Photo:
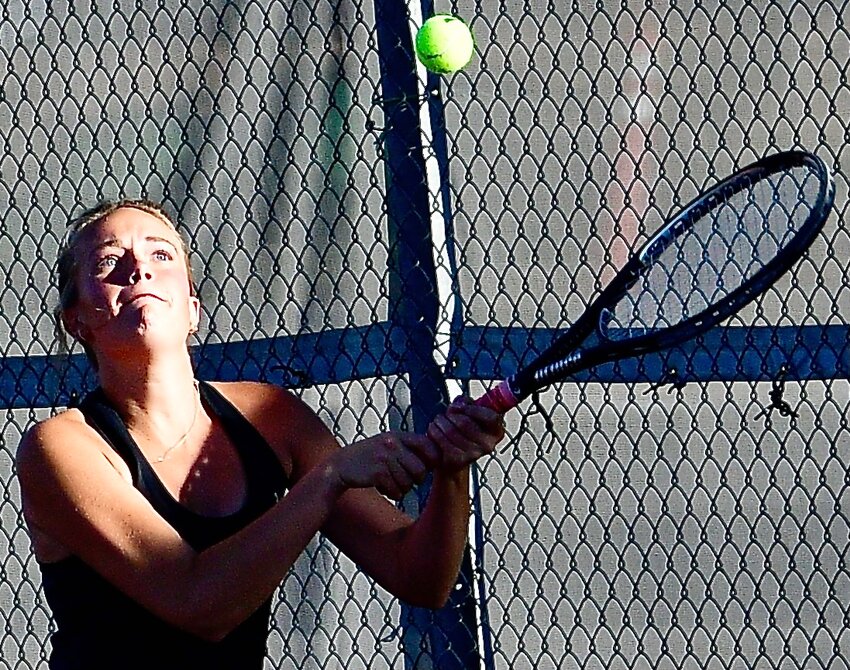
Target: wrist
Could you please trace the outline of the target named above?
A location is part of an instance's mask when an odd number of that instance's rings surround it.
[[[470,464],[462,465],[441,465],[434,469],[433,473],[435,481],[438,480],[442,481],[449,485],[454,484],[466,487],[469,480],[469,476]]]
[[[335,501],[338,498],[350,488],[332,459],[327,459],[326,461],[318,465],[312,473],[317,480],[317,486]]]

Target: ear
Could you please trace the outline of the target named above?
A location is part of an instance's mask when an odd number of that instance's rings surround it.
[[[190,296],[189,301],[189,318],[190,328],[189,333],[191,334],[197,332],[200,319],[200,300],[195,296]]]

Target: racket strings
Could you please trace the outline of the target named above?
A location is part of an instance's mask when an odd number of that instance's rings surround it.
[[[638,334],[669,328],[707,312],[716,304],[745,284],[794,239],[811,214],[811,203],[816,201],[821,184],[817,175],[805,165],[730,185],[729,192],[717,194],[703,207],[694,209],[691,215],[693,220],[649,265],[632,288],[606,316],[607,323],[603,324],[610,339],[628,339]]]

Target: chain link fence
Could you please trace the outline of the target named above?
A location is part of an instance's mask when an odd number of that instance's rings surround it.
[[[635,247],[670,213],[715,180],[767,153],[798,146],[818,153],[836,172],[836,210],[807,258],[759,302],[689,350],[617,365],[549,390],[509,417],[509,440],[475,471],[470,551],[454,598],[441,612],[416,611],[392,600],[328,543],[317,538],[282,585],[273,612],[268,668],[845,668],[850,666],[850,550],[847,319],[849,301],[846,158],[850,128],[850,3],[818,0],[468,1],[445,2],[268,0],[88,4],[0,0],[0,408],[0,668],[46,668],[51,620],[20,513],[13,455],[24,430],[94,384],[81,352],[62,353],[54,342],[51,310],[57,300],[52,263],[67,219],[100,199],[143,196],[166,203],[190,237],[205,318],[193,344],[199,376],[211,379],[261,379],[296,389],[345,443],[385,429],[419,429],[454,392],[481,393],[571,323]],[[411,59],[411,31],[432,11],[457,13],[471,22],[477,56],[466,70],[447,79],[425,74]]]

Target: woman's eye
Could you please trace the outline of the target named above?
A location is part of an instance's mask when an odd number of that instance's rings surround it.
[[[153,253],[153,257],[157,260],[167,261],[168,260],[172,260],[172,254],[165,250],[158,250]]]
[[[111,269],[116,265],[117,261],[117,256],[111,255],[102,258],[98,260],[95,267],[98,271],[102,271],[106,270]]]

